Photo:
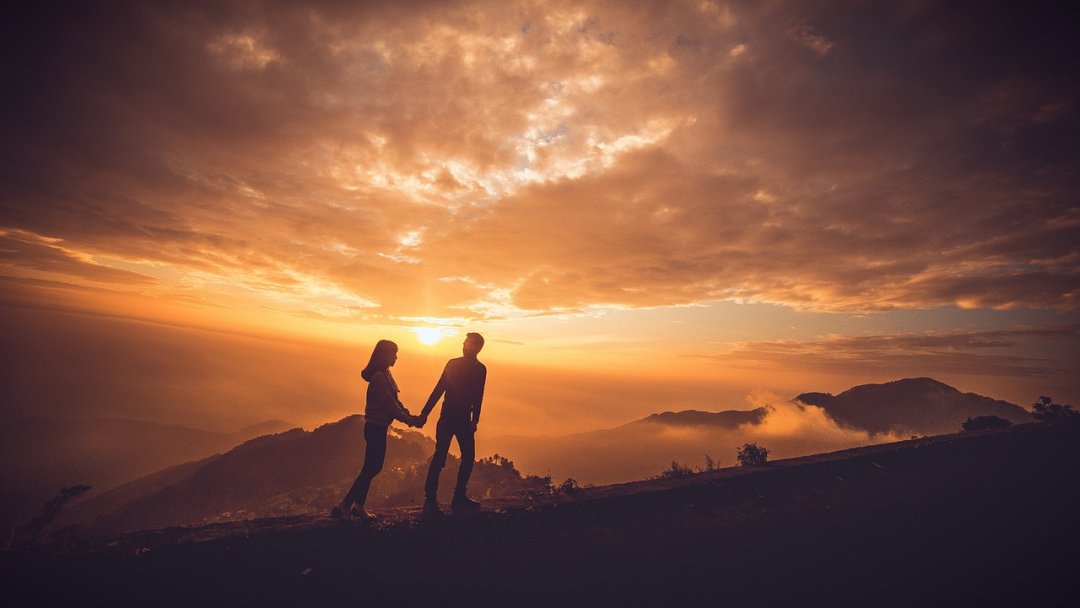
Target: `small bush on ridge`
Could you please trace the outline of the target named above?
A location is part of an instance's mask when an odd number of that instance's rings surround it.
[[[753,443],[747,443],[738,449],[737,454],[737,459],[739,466],[761,465],[766,464],[770,450],[766,448],[760,447]]]

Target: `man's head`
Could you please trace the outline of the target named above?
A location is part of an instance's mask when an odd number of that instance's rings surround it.
[[[475,358],[484,346],[484,338],[479,333],[471,332],[466,335],[463,345],[463,353],[466,357]]]

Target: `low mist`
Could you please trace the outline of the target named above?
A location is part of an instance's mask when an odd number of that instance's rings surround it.
[[[704,468],[707,454],[718,467],[735,466],[737,448],[749,442],[770,450],[769,459],[787,458],[903,439],[891,434],[874,434],[841,427],[817,407],[798,405],[775,393],[759,390],[748,395],[746,409],[764,408],[765,414],[759,424],[745,423],[732,428],[706,425],[679,425],[640,421],[605,430],[571,435],[544,437],[499,437],[487,442],[485,451],[495,451],[512,457],[520,469],[531,474],[550,475],[557,481],[570,477],[585,484],[606,484],[636,480],[656,475],[670,468],[672,461],[693,468]]]

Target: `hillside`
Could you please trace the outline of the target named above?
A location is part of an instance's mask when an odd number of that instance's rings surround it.
[[[57,604],[91,597],[108,605],[433,605],[526,606],[788,604],[885,605],[1043,605],[1072,588],[1072,555],[1079,535],[1073,519],[1080,504],[1080,425],[1025,424],[1005,429],[918,439],[683,477],[596,488],[532,500],[489,501],[482,513],[423,522],[415,509],[382,510],[377,524],[338,524],[318,515],[229,523],[193,529],[170,529],[0,553],[0,569],[10,576],[7,593],[21,604]]]
[[[224,453],[163,470],[75,504],[58,518],[53,527],[78,526],[81,534],[96,534],[311,512],[328,512],[346,492],[363,464],[363,416],[354,415],[309,431],[298,429],[252,439]],[[388,438],[387,465],[373,483],[368,505],[373,507],[414,505],[423,501],[423,479],[434,448],[433,441],[418,432],[394,426]],[[524,480],[508,462],[490,459],[477,462],[470,487],[479,496],[501,495],[523,490],[536,480]],[[451,456],[444,474],[448,480],[455,476],[460,460]],[[444,500],[449,501],[452,484],[447,482],[440,490]]]
[[[170,466],[188,462],[227,450],[254,437],[287,429],[291,425],[281,421],[268,421],[229,433],[208,431],[189,427],[126,419],[89,419],[67,420],[40,418],[24,418],[5,421],[0,428],[0,525],[22,521],[31,515],[61,487],[76,484],[90,485],[95,496],[113,487]]]

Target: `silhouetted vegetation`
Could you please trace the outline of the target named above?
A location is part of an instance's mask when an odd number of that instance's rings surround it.
[[[706,453],[705,456],[705,471],[713,471],[718,468],[718,462],[713,459],[710,455]]]
[[[685,477],[694,474],[695,471],[689,467],[681,464],[676,461],[672,461],[670,467],[670,468],[664,470],[651,479],[668,479]]]
[[[744,466],[761,465],[766,464],[770,450],[766,448],[760,447],[753,443],[747,443],[738,449],[737,454],[737,461],[740,466]]]
[[[1051,422],[1080,421],[1080,413],[1073,409],[1071,405],[1065,405],[1054,403],[1052,398],[1048,396],[1041,396],[1032,406],[1032,416],[1037,420]]]
[[[968,417],[961,425],[963,431],[975,431],[1002,428],[1010,426],[1013,423],[1003,418],[992,415],[983,415],[985,416]]]
[[[692,467],[680,464],[678,461],[672,461],[670,467],[653,476],[647,477],[647,479],[668,479],[686,477],[694,474],[713,471],[717,469],[717,463],[707,452],[705,455],[705,463],[704,467]]]
[[[477,489],[478,495],[489,497],[494,496],[518,494],[523,495],[533,495],[553,492],[551,476],[522,475],[511,460],[496,453],[490,457],[480,459],[476,461],[472,483]]]
[[[20,530],[12,534],[12,538],[9,544],[25,540],[33,541],[47,525],[51,523],[61,511],[67,502],[90,489],[89,485],[74,485],[61,489],[58,495],[48,501],[43,505],[40,514],[22,526]]]
[[[570,495],[579,492],[581,488],[576,480],[572,478],[567,478],[555,488],[555,491]]]
[[[482,499],[497,498],[511,496],[534,496],[550,494],[556,491],[549,476],[522,475],[510,458],[496,454],[476,461],[470,483],[470,494]],[[378,491],[373,502],[377,508],[416,504],[423,500],[423,483],[427,473],[426,460],[397,469],[388,467],[389,475],[385,470],[379,485],[373,483],[373,489]],[[461,460],[450,454],[443,475],[451,479],[455,477]],[[444,484],[439,490],[439,499],[447,503],[451,499],[452,484]],[[295,512],[304,512],[301,508]]]

